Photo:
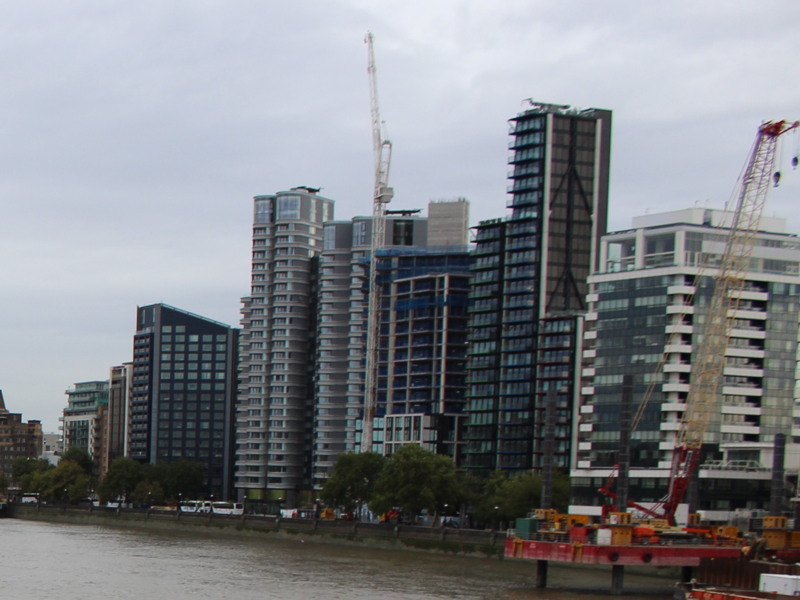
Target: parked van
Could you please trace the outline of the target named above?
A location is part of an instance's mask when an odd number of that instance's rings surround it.
[[[181,512],[194,513],[211,513],[211,503],[207,501],[191,500],[186,501],[182,501],[179,505],[179,509]]]
[[[216,514],[235,515],[243,515],[244,509],[243,504],[224,501],[216,501],[211,503],[211,512]]]

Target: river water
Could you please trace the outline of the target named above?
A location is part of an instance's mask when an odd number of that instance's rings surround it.
[[[548,589],[535,589],[535,564],[476,558],[461,558],[410,552],[327,545],[298,539],[251,538],[196,531],[170,531],[162,533],[83,525],[54,524],[14,519],[0,519],[0,598],[79,600],[114,599],[223,600],[397,600],[472,599],[491,600],[553,600],[609,598],[610,570],[550,567]],[[670,598],[672,582],[667,578],[654,578],[625,573],[625,600],[660,600]]]

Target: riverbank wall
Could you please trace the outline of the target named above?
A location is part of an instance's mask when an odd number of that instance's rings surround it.
[[[259,515],[228,515],[179,512],[174,510],[80,507],[27,504],[10,504],[6,515],[11,518],[78,524],[85,524],[167,531],[178,528],[207,534],[276,537],[333,544],[341,544],[432,552],[465,556],[478,556],[502,559],[504,553],[505,533],[500,531],[445,528],[388,523],[368,523],[353,521],[289,518]]]

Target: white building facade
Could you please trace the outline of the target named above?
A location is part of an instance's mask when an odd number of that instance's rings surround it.
[[[666,494],[676,436],[681,427],[692,378],[693,356],[701,342],[706,313],[732,216],[731,212],[694,208],[633,219],[633,229],[607,234],[601,244],[600,271],[591,277],[584,337],[582,380],[576,408],[579,419],[573,435],[573,502],[577,505],[597,505],[601,501],[597,491],[617,462],[620,445],[622,381],[627,374],[632,377],[632,414],[641,413],[630,441],[630,500],[655,503]],[[720,394],[704,437],[703,455],[698,470],[698,492],[693,509],[713,513],[766,507],[768,499],[776,434],[785,434],[787,443],[786,464],[789,474],[797,472],[798,427],[794,425],[797,390],[798,293],[800,289],[800,238],[786,233],[783,219],[763,218],[756,238],[751,265],[732,326]]]

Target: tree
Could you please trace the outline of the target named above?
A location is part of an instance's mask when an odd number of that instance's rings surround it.
[[[486,481],[484,498],[476,507],[476,515],[480,520],[497,523],[502,521],[509,522],[517,518],[526,516],[533,510],[540,507],[541,492],[543,481],[541,475],[527,471],[508,478],[502,472],[498,471]],[[568,505],[570,488],[569,479],[566,474],[556,471],[553,476],[553,506],[548,508],[554,508],[560,512],[566,512]]]
[[[44,471],[53,468],[53,465],[46,459],[42,458],[20,457],[13,461],[12,466],[12,479],[19,484],[21,478],[32,473],[39,471]]]
[[[153,480],[159,482],[163,489],[166,497],[176,500],[180,497],[187,498],[196,498],[204,493],[205,469],[201,464],[187,460],[180,460],[175,462],[166,464],[160,463],[155,466],[155,472],[159,475]]]
[[[505,472],[501,470],[496,470],[487,478],[476,481],[472,479],[472,485],[470,491],[470,501],[472,514],[477,521],[486,524],[496,521],[497,518],[495,506],[498,506],[498,501],[497,494],[502,485],[506,482],[508,478]]]
[[[438,515],[445,504],[458,505],[465,497],[465,491],[461,481],[457,475],[451,458],[428,451],[414,444],[403,446],[388,459],[375,485],[375,491],[369,507],[375,512],[384,513],[396,507],[408,517],[412,518],[425,509],[432,515]]]
[[[91,478],[77,462],[70,460],[66,460],[62,458],[55,468],[45,472],[45,476],[40,493],[47,499],[74,504],[87,497],[91,486]]]
[[[132,458],[126,457],[120,457],[113,460],[99,486],[98,491],[101,502],[106,502],[120,498],[126,502],[132,492],[143,479],[143,469],[141,464]]]
[[[94,475],[96,471],[96,463],[85,449],[76,446],[72,446],[61,456],[61,460],[70,460],[78,464],[87,475]]]
[[[45,485],[46,473],[54,468],[52,464],[46,459],[40,459],[25,457],[16,458],[12,465],[12,476],[15,483],[20,488],[22,492],[33,493],[41,493]]]
[[[494,519],[500,521],[509,522],[517,518],[526,516],[530,511],[539,506],[541,494],[542,479],[539,475],[535,475],[530,472],[525,472],[512,476],[502,483],[493,496],[495,514]]]
[[[375,484],[386,461],[382,455],[373,452],[357,453],[348,452],[340,455],[329,478],[325,483],[320,495],[321,499],[329,506],[339,506],[348,512],[354,512],[357,508],[371,500]]]
[[[131,495],[131,498],[135,505],[140,506],[144,505],[151,506],[155,504],[162,504],[164,501],[164,490],[158,482],[143,480],[138,483]]]

